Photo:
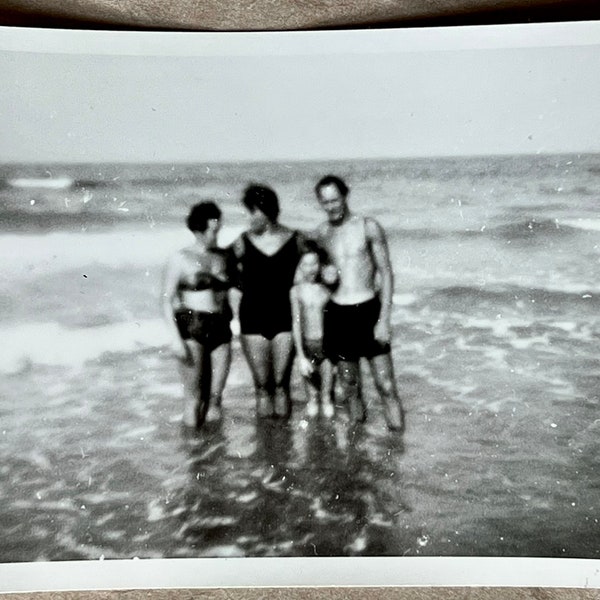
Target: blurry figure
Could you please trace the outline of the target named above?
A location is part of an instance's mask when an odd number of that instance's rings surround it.
[[[248,212],[250,227],[231,246],[238,261],[242,295],[239,308],[242,347],[252,373],[256,394],[257,416],[288,418],[291,410],[289,391],[289,380],[293,350],[292,333],[292,320],[289,293],[294,281],[294,275],[304,247],[304,237],[298,232],[279,224],[279,203],[276,193],[266,186],[250,185],[245,191],[242,201]]]
[[[228,299],[228,290],[231,286],[230,269],[226,250],[217,248],[217,237],[221,224],[221,210],[212,202],[203,202],[193,207],[187,219],[188,227],[195,237],[195,242],[177,253],[170,259],[166,271],[163,296],[163,311],[171,336],[173,352],[179,360],[184,386],[185,399],[183,421],[189,427],[200,427],[206,418],[220,419],[222,395],[229,371],[231,358],[231,335],[230,324],[232,314]]]
[[[331,264],[337,269],[337,286],[325,308],[324,327],[324,350],[326,355],[337,367],[336,374],[344,395],[349,404],[351,420],[362,423],[366,418],[366,409],[362,398],[359,360],[362,356],[368,359],[377,390],[382,399],[386,421],[391,430],[400,430],[403,426],[403,414],[395,383],[391,353],[391,314],[393,287],[393,275],[385,234],[381,226],[374,219],[353,214],[346,203],[350,188],[338,177],[330,175],[320,179],[315,188],[317,198],[328,219],[318,227],[316,240],[326,251]]]
[[[323,321],[324,309],[330,297],[330,291],[321,281],[321,260],[316,250],[305,253],[300,260],[297,275],[297,282],[290,291],[293,325],[293,336],[300,372],[304,379],[307,397],[307,414],[311,417],[317,416],[320,408],[323,416],[330,418],[335,414],[332,396],[333,375],[332,364],[326,357],[323,350]]]

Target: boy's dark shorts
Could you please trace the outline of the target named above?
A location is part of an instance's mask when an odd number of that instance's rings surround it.
[[[378,296],[363,303],[351,305],[340,305],[330,300],[326,305],[324,315],[324,334],[323,345],[325,354],[334,364],[341,361],[352,362],[358,362],[361,357],[370,359],[376,356],[387,354],[391,351],[390,344],[377,341],[374,336],[374,329],[379,317],[381,309],[381,304]]]

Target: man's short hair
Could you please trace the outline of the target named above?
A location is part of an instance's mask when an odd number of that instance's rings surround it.
[[[215,219],[220,219],[222,214],[221,211],[215,203],[211,201],[204,201],[193,206],[187,218],[187,227],[193,232],[204,233],[208,227],[208,221]]]
[[[265,185],[251,184],[245,189],[242,201],[245,207],[251,211],[258,209],[273,223],[277,221],[279,214],[279,203],[277,195],[272,189]]]
[[[327,186],[331,185],[335,185],[342,196],[346,197],[349,192],[349,188],[347,184],[339,177],[331,174],[321,178],[315,187],[315,192],[318,196],[320,193],[320,189]]]

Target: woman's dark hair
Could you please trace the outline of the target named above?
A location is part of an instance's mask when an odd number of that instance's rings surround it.
[[[315,189],[316,194],[319,195],[321,188],[331,185],[335,185],[342,196],[346,197],[349,192],[349,188],[345,182],[339,177],[335,175],[328,175],[324,177],[316,184]]]
[[[246,208],[251,211],[258,208],[272,223],[276,222],[279,215],[279,202],[276,193],[269,187],[262,185],[251,184],[245,189],[242,201]]]
[[[197,232],[201,233],[205,232],[208,226],[208,221],[215,219],[220,219],[222,214],[221,211],[215,203],[211,201],[204,201],[193,206],[187,218],[187,227],[193,232]]]

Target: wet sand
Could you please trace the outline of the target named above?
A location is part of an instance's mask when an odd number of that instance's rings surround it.
[[[294,378],[294,411],[290,422],[256,420],[248,371],[237,348],[221,421],[208,424],[197,435],[186,432],[180,424],[181,392],[172,360],[160,352],[105,356],[80,372],[65,369],[61,380],[52,366],[3,379],[14,405],[1,407],[1,477],[11,483],[0,491],[1,562],[13,561],[151,557],[416,555],[547,556],[593,557],[598,555],[598,439],[597,402],[559,404],[532,386],[530,403],[505,404],[500,411],[469,406],[444,395],[443,390],[399,365],[399,384],[407,414],[405,434],[388,433],[371,383],[365,371],[369,420],[364,426],[350,427],[342,405],[333,421],[306,418],[298,378]],[[397,364],[402,360],[400,347],[396,349]]]

